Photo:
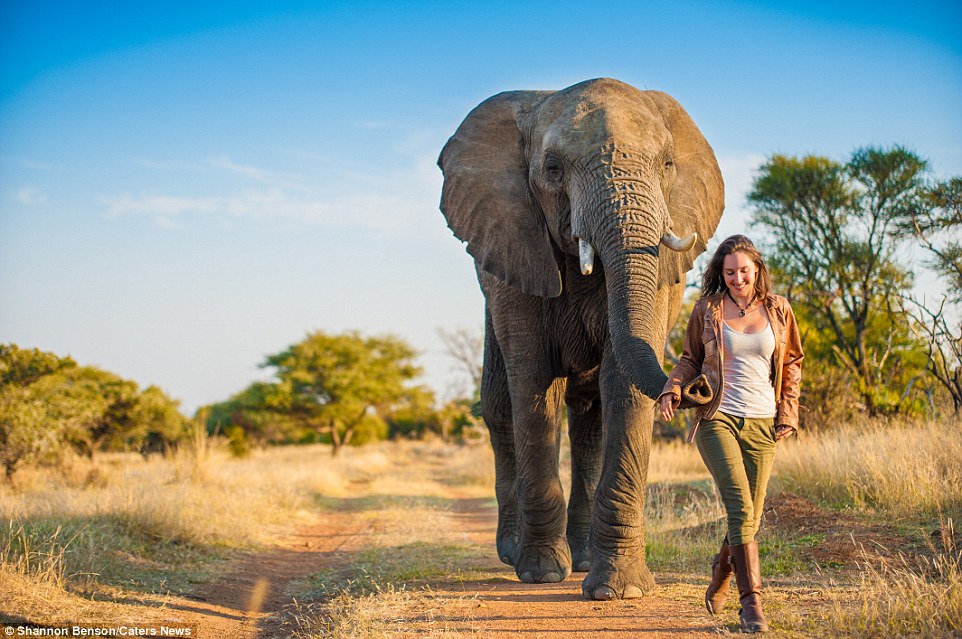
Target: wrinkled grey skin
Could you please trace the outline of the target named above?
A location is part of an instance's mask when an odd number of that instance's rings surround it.
[[[712,150],[685,111],[668,94],[638,89],[611,79],[582,82],[561,91],[514,91],[498,94],[474,108],[444,147],[438,162],[444,174],[441,208],[452,230],[475,259],[481,287],[486,299],[486,335],[481,403],[495,455],[499,519],[496,549],[524,583],[557,582],[574,571],[589,571],[581,587],[589,599],[638,598],[655,586],[646,564],[643,512],[655,400],[666,381],[661,365],[667,333],[679,312],[685,275],[717,227],[724,203],[722,178]],[[567,404],[572,455],[572,485],[567,510],[559,476],[561,404]],[[690,250],[678,253],[658,243],[669,227],[682,238],[697,232],[698,240]],[[588,240],[597,252],[594,274],[582,275],[578,259],[578,237]]]

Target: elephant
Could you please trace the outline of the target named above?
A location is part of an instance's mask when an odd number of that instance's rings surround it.
[[[481,408],[495,456],[495,489],[498,507],[497,554],[526,584],[564,581],[573,571],[585,573],[581,591],[586,599],[638,598],[655,587],[645,556],[644,508],[655,402],[667,378],[662,367],[666,337],[680,310],[687,273],[715,230],[725,205],[722,176],[711,147],[681,105],[666,93],[638,89],[615,79],[589,80],[558,91],[518,90],[496,94],[471,111],[443,147],[438,161],[443,177],[440,208],[449,227],[473,258],[486,305]],[[571,453],[571,483],[567,506],[559,472],[563,403],[567,408]],[[705,388],[686,391],[682,406],[703,404]]]

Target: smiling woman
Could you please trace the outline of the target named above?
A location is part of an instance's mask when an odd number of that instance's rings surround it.
[[[713,576],[705,597],[706,607],[711,614],[719,613],[727,601],[731,572],[735,573],[741,605],[741,628],[749,632],[763,632],[769,628],[761,607],[761,579],[756,534],[760,525],[768,482],[771,475],[777,441],[793,434],[797,428],[802,352],[800,337],[791,307],[785,298],[771,294],[769,272],[762,256],[748,238],[739,234],[722,241],[704,272],[701,298],[691,312],[681,359],[669,377],[660,400],[662,416],[669,421],[680,401],[681,389],[697,377],[706,379],[714,392],[714,401],[698,409],[687,439],[694,442],[713,477],[726,508],[728,532],[713,562]]]

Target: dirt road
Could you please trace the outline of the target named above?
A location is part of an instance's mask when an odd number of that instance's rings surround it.
[[[511,569],[496,560],[493,547],[496,525],[496,510],[488,498],[459,497],[454,490],[444,515],[449,525],[444,535],[455,533],[489,551],[475,563],[486,572],[483,579],[437,581],[418,586],[418,592],[400,606],[390,609],[390,616],[377,627],[395,637],[475,636],[497,638],[535,637],[612,639],[632,636],[693,638],[715,636],[725,623],[709,618],[699,603],[704,582],[701,576],[658,575],[660,584],[656,593],[641,600],[598,602],[584,600],[580,593],[581,573],[559,584],[529,585],[519,583]],[[312,574],[324,571],[350,571],[350,558],[369,544],[370,527],[358,518],[359,512],[344,510],[324,514],[316,523],[285,539],[279,549],[244,557],[223,577],[200,588],[189,597],[172,598],[167,607],[173,617],[198,628],[202,637],[274,638],[292,636],[298,615],[324,616],[324,606],[301,608],[292,599],[298,585]],[[315,619],[314,627],[326,628],[318,636],[339,635],[321,619]]]

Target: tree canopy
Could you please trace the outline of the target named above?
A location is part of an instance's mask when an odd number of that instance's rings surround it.
[[[141,391],[136,383],[95,367],[80,366],[70,357],[62,357],[35,349],[22,349],[13,344],[1,344],[0,349],[0,460],[9,479],[19,465],[32,461],[53,461],[69,449],[91,457],[99,450],[155,450],[178,440],[185,432],[186,421],[175,402],[154,385]]]
[[[905,232],[914,235],[929,256],[928,264],[948,285],[948,293],[940,300],[931,296],[912,299],[918,329],[926,343],[928,351],[928,370],[951,396],[955,412],[962,413],[962,299],[962,178],[956,177],[936,183],[921,194],[919,207],[903,225]],[[950,319],[953,306],[955,311],[955,320]]]
[[[404,341],[394,336],[365,337],[355,331],[338,334],[317,331],[283,351],[267,357],[262,366],[275,369],[275,381],[255,384],[233,398],[229,403],[212,407],[212,419],[223,419],[220,425],[241,426],[250,434],[270,432],[290,440],[305,440],[305,434],[322,435],[332,443],[335,453],[345,444],[386,437],[388,428],[386,418],[404,408],[413,415],[412,403],[425,404],[425,394],[433,395],[426,388],[414,389],[408,383],[422,372],[414,363],[417,352]],[[267,436],[266,441],[277,441],[274,437]]]
[[[755,208],[754,219],[774,236],[773,273],[785,286],[793,302],[802,304],[816,329],[828,337],[837,362],[851,374],[863,403],[872,413],[900,411],[907,391],[924,365],[900,301],[913,285],[913,274],[898,257],[903,225],[919,212],[926,185],[927,163],[912,152],[898,146],[888,149],[868,147],[855,151],[845,165],[819,156],[793,157],[774,155],[762,166],[748,198]]]

